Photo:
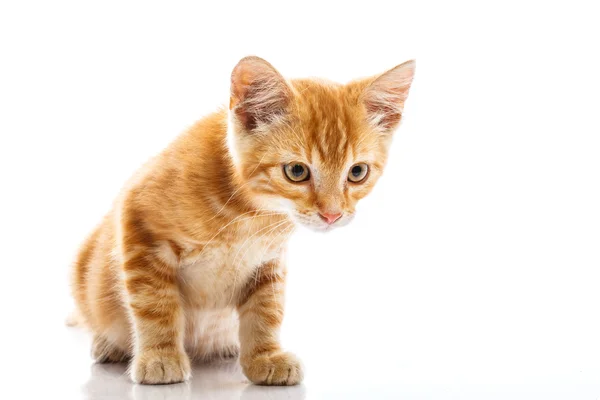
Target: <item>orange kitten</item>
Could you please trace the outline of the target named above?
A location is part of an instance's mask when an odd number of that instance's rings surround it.
[[[285,80],[268,62],[254,56],[242,59],[232,72],[230,107],[205,117],[146,165],[125,185],[113,208],[82,245],[74,267],[72,287],[77,306],[76,319],[94,333],[92,356],[99,362],[117,362],[131,358],[130,374],[134,382],[152,384],[180,382],[190,378],[190,359],[239,356],[244,373],[254,384],[291,385],[301,382],[303,374],[299,359],[279,347],[278,332],[282,321],[286,270],[283,260],[286,242],[296,223],[323,231],[347,224],[353,217],[357,201],[368,194],[383,171],[393,131],[399,125],[416,64],[411,60],[383,74],[344,85],[316,80]]]

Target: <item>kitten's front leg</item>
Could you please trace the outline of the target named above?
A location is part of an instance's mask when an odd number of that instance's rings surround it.
[[[163,384],[181,382],[188,379],[191,374],[190,361],[184,349],[184,316],[177,281],[177,266],[169,265],[152,250],[153,244],[145,243],[151,236],[140,222],[131,220],[124,216],[123,221],[123,251],[124,259],[123,268],[128,302],[134,324],[135,344],[134,355],[130,369],[132,380],[137,383],[148,384]]]
[[[240,341],[241,347],[240,362],[245,374],[253,383],[265,385],[294,385],[300,383],[303,378],[302,365],[295,355],[282,351],[279,342],[279,331],[283,318],[283,310],[285,283],[285,268],[279,260],[264,265],[257,271],[257,275],[249,283],[240,300],[238,307],[240,319]]]

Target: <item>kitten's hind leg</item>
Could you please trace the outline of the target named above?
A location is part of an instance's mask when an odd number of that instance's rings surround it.
[[[239,344],[231,344],[233,345],[226,346],[218,350],[216,354],[215,355],[217,358],[226,360],[233,359],[237,359],[239,356],[240,352],[240,348]]]
[[[232,343],[221,347],[211,348],[196,348],[188,349],[188,353],[193,362],[202,364],[205,363],[209,363],[215,361],[229,361],[235,360],[239,357],[240,351],[239,343]]]
[[[239,333],[239,319],[236,310],[230,308],[221,310],[187,311],[188,319],[186,323],[186,350],[195,363],[202,363],[222,360],[223,361],[233,360],[238,358],[240,352]]]
[[[225,361],[234,360],[238,358],[240,353],[240,349],[239,344],[235,343],[237,344],[232,344],[228,345],[218,348],[201,358],[199,361],[204,361],[208,362],[215,361]]]
[[[130,357],[129,354],[104,338],[104,337],[95,334],[92,345],[92,350],[91,354],[93,359],[98,363],[118,363],[127,361]]]

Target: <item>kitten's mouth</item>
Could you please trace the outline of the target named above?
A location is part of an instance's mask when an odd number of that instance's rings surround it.
[[[324,233],[329,232],[337,228],[345,226],[352,219],[350,215],[347,216],[345,215],[336,219],[336,220],[330,223],[322,218],[321,216],[315,217],[307,216],[296,212],[293,216],[296,222],[305,227],[311,230]]]
[[[308,228],[312,231],[318,233],[327,233],[333,230],[334,228],[329,226],[325,227],[321,226],[309,225],[311,226],[305,225]]]
[[[289,214],[296,223],[316,232],[330,232],[335,229],[343,227],[349,224],[354,218],[354,212],[346,212],[335,215],[322,215],[316,212],[312,213],[304,213],[294,210]]]
[[[327,232],[331,231],[337,227],[333,224],[328,224],[324,225],[320,224],[315,224],[311,226],[312,229],[319,232]]]

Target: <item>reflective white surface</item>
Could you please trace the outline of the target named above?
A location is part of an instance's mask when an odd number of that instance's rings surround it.
[[[471,365],[465,360],[473,360],[474,353],[465,353],[463,359],[450,360],[440,353],[439,359],[431,358],[420,360],[430,365],[419,365],[414,353],[407,354],[408,362],[400,362],[396,351],[380,347],[377,351],[348,354],[341,363],[335,364],[331,357],[336,353],[342,354],[344,350],[314,353],[306,352],[307,378],[304,384],[293,387],[262,387],[249,384],[241,372],[237,362],[224,362],[195,366],[191,382],[173,385],[151,386],[135,385],[130,381],[124,364],[94,364],[88,356],[89,338],[84,332],[55,326],[45,330],[56,339],[55,343],[38,346],[41,350],[32,358],[16,359],[12,346],[4,350],[6,366],[11,366],[3,373],[10,378],[3,381],[3,394],[2,398],[49,398],[97,400],[106,399],[148,400],[203,399],[219,400],[244,399],[298,400],[303,399],[464,399],[468,400],[497,399],[517,400],[534,399],[565,400],[584,399],[597,400],[600,396],[600,363],[590,361],[584,352],[577,354],[579,361],[570,366],[566,359],[534,363],[524,367],[523,360],[515,359],[502,366],[502,358],[490,359],[487,364]],[[574,342],[573,352],[583,351]],[[29,362],[29,374],[21,373]]]
[[[275,400],[282,399],[305,399],[305,386],[264,388],[248,384],[240,372],[237,363],[195,366],[193,378],[189,382],[171,385],[154,386],[132,385],[126,375],[124,365],[92,365],[89,379],[82,388],[82,393],[86,399],[93,400],[108,398],[119,398],[136,400],[141,399],[186,399],[195,398],[218,399],[256,399],[268,397]]]

